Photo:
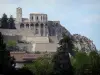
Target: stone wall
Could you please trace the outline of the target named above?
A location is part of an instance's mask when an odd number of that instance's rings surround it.
[[[51,43],[45,43],[47,44],[38,43],[37,45],[36,43],[35,51],[46,52],[56,52],[58,45],[59,44]]]

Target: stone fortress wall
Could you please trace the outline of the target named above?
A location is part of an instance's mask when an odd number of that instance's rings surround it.
[[[5,37],[6,41],[10,40],[14,40],[18,41],[19,40],[23,41],[30,42],[29,44],[18,44],[19,47],[23,47],[26,46],[28,51],[32,52],[37,51],[42,51],[40,52],[44,51],[51,52],[55,52],[57,48],[57,45],[58,41],[56,35],[54,36],[48,36],[49,34],[48,27],[49,29],[48,25],[50,25],[50,22],[51,22],[55,25],[60,24],[60,22],[58,21],[52,21],[48,21],[48,17],[47,14],[37,13],[30,13],[29,19],[27,18],[23,18],[22,15],[22,8],[18,7],[16,10],[16,14],[15,23],[16,29],[0,29],[0,33],[1,31],[4,36],[5,34]],[[53,41],[50,41],[51,40]]]

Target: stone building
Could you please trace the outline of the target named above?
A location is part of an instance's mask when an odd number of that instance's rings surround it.
[[[39,36],[48,36],[48,25],[47,27],[48,19],[47,14],[37,13],[30,13],[29,15],[29,19],[27,18],[22,18],[22,10],[19,6],[16,10],[17,14],[16,12],[16,25],[17,29],[26,30],[32,31],[32,34],[30,35]]]

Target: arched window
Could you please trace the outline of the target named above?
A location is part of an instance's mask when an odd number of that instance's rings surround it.
[[[24,28],[24,24],[22,22],[20,25],[20,28]]]
[[[26,24],[26,28],[29,28],[29,24]]]
[[[30,25],[31,29],[33,29],[34,28],[34,24],[33,23]]]
[[[40,25],[38,23],[35,24],[36,28]]]

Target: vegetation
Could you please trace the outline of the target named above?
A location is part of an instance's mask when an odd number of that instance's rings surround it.
[[[3,36],[0,31],[0,74],[5,73],[9,70],[12,69],[14,69],[15,66],[14,57],[12,57],[10,56],[10,52],[6,50],[6,45],[3,41]]]
[[[29,70],[33,72],[34,73],[36,74],[34,75],[100,75],[100,55],[99,53],[95,51],[92,51],[89,53],[77,51],[79,50],[73,46],[72,39],[70,39],[70,38],[63,34],[63,38],[59,41],[59,46],[56,53],[54,54],[56,55],[49,55],[46,53],[45,53],[46,55],[42,57],[37,59],[30,64],[25,64],[25,66],[21,69],[18,71],[13,69],[15,69],[15,64],[14,59],[15,61],[14,57],[12,57],[11,58],[10,53],[6,48],[6,44],[4,43],[2,34],[0,32],[0,74],[5,73],[6,73],[10,70],[11,71],[16,71],[19,73],[14,72],[14,73],[18,75],[20,73],[21,75],[22,73],[26,74],[26,70],[28,74],[32,74]],[[1,20],[1,27],[6,29],[7,28],[12,28],[8,25],[14,25],[12,21],[13,21],[11,17],[8,24],[7,22],[8,22],[7,16],[8,15],[4,14]],[[8,41],[7,46],[15,46],[16,44],[16,42],[14,41]],[[69,58],[69,54],[70,52],[72,56],[70,57]],[[75,54],[73,54],[73,49],[75,50]],[[39,52],[35,52],[38,54],[39,54]]]
[[[9,19],[5,13],[4,13],[1,19],[1,28],[6,29],[16,29],[13,17],[11,15]]]
[[[63,40],[62,38],[59,42],[60,47],[58,47],[58,49],[53,59],[54,67],[53,65],[54,74],[59,75],[72,75],[73,74],[73,70],[71,64],[69,56],[69,50],[72,50],[74,46],[73,47],[72,40],[64,34],[63,35]]]
[[[13,40],[10,40],[6,42],[7,47],[6,45],[7,50],[12,51],[18,51],[19,49],[18,45],[17,47],[17,42]]]
[[[40,54],[42,52],[36,51],[35,50],[35,54]]]
[[[77,52],[75,58],[71,58],[72,65],[74,69],[74,74],[77,75],[100,75],[100,56],[96,51],[92,51],[88,54],[84,52]]]
[[[12,29],[16,29],[13,17],[11,16],[13,15],[11,15],[8,21],[9,28]]]
[[[4,13],[1,19],[1,28],[7,29],[8,27],[8,21],[7,23],[8,20],[7,15]]]
[[[73,47],[73,43],[72,45],[71,39],[67,39],[69,38],[65,36],[63,39],[61,39],[59,43],[60,47],[58,47],[58,49],[55,55],[48,57],[50,58],[45,58],[49,56],[45,56],[38,59],[31,64],[27,64],[23,67],[26,68],[26,67],[32,71],[37,75],[66,75],[64,74],[69,75],[100,75],[100,55],[99,53],[95,51],[91,51],[90,53],[82,52],[83,51],[79,51],[77,50],[79,49]],[[75,49],[75,54],[74,58],[73,56],[69,57],[68,52],[69,52],[68,49],[72,50],[73,48],[74,48],[74,51]],[[69,42],[67,41],[71,41],[70,42]]]
[[[8,48],[9,47],[12,46],[16,46],[17,42],[16,44],[16,41],[9,40],[7,43]]]
[[[38,58],[37,60],[30,64],[25,64],[24,68],[27,68],[33,72],[37,75],[51,75],[51,74],[53,70],[53,66],[51,58],[49,57],[43,56],[45,57]]]

